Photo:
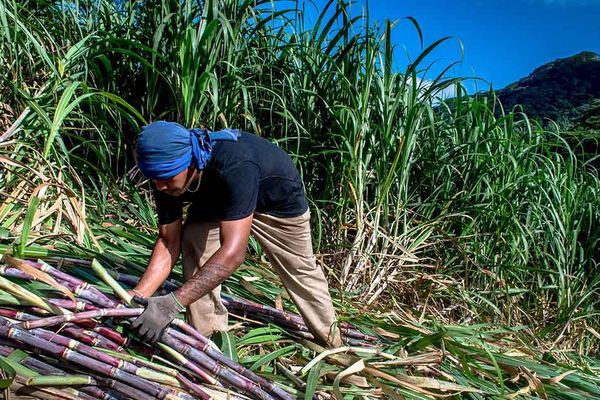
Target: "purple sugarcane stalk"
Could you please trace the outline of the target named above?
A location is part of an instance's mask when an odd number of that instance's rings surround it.
[[[186,368],[195,374],[206,383],[214,385],[218,385],[219,383],[215,378],[208,373],[205,369],[193,362],[183,356],[179,355],[176,360],[182,366]],[[169,354],[174,360],[176,358]],[[165,353],[169,353],[165,351]]]
[[[69,288],[76,296],[89,301],[96,305],[100,307],[109,308],[117,308],[120,304],[117,300],[111,299],[97,289],[90,285],[86,283],[79,285],[75,285],[69,282],[65,282],[65,286]]]
[[[76,287],[81,286],[89,291],[95,298],[100,299],[104,302],[112,303],[112,305],[101,305],[107,307],[117,307],[118,302],[110,299],[98,289],[86,282],[78,278],[74,277],[55,268],[49,265],[35,262],[28,260],[23,260],[24,262],[37,269],[47,273],[53,277],[59,279],[64,282],[70,283],[72,285]]]
[[[53,277],[61,279],[62,281],[69,282],[75,285],[80,285],[86,283],[86,282],[78,278],[74,277],[59,270],[47,264],[44,264],[29,260],[19,260],[28,265],[39,270],[47,273]]]
[[[51,298],[46,300],[51,304],[68,310],[75,311],[89,311],[98,309],[98,307],[88,303],[82,301],[74,302],[69,299],[59,299]]]
[[[4,266],[5,265],[1,266],[0,267],[0,275],[4,276],[5,277],[10,277],[17,278],[25,280],[34,280],[34,278],[30,275],[16,268]]]
[[[97,338],[99,342],[106,345],[105,348],[116,349],[126,346],[130,343],[130,339],[123,336],[115,330],[102,326],[96,321],[89,319],[81,319],[65,325],[70,326],[76,329],[86,329],[83,333],[92,337]],[[27,307],[29,309],[37,314],[47,314],[47,312],[43,313],[40,311],[46,311],[35,307]],[[37,316],[31,316],[27,319],[15,317],[15,319],[31,321],[41,319]],[[94,311],[99,309],[97,309],[89,311]]]
[[[119,352],[126,352],[122,347],[106,338],[98,335],[94,332],[80,328],[72,324],[67,324],[61,331],[73,338],[78,340],[88,345],[107,349]]]
[[[33,307],[28,307],[24,308],[34,314],[29,314],[34,317],[27,320],[38,320],[42,318],[46,318],[54,315],[47,311],[37,307]],[[82,328],[93,329],[98,326],[98,322],[91,319],[82,319],[75,322]]]
[[[171,393],[167,390],[157,385],[136,376],[113,367],[108,366],[94,359],[72,351],[66,347],[55,344],[15,327],[11,327],[3,324],[0,328],[0,336],[7,337],[40,349],[63,359],[68,360],[94,371],[126,382],[148,394],[163,399]]]
[[[166,332],[162,336],[162,341],[167,345],[182,354],[190,358],[220,378],[226,381],[232,386],[244,392],[252,395],[259,399],[268,400],[275,400],[271,395],[266,392],[256,383],[232,370],[225,368],[204,353],[176,339],[171,335]]]
[[[206,393],[200,386],[188,379],[182,374],[178,373],[176,377],[177,380],[182,383],[185,387],[198,396],[199,396],[203,399],[211,399],[211,396]]]
[[[145,310],[142,308],[130,308],[132,309],[122,308],[109,308],[62,315],[43,318],[33,321],[26,321],[19,325],[24,329],[30,329],[39,328],[77,321],[83,319],[89,319],[107,317],[133,317],[138,316]]]
[[[92,329],[94,332],[110,340],[113,342],[125,347],[130,343],[130,339],[121,335],[121,334],[114,330],[106,327],[98,326]]]

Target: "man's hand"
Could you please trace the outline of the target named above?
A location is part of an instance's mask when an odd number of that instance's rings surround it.
[[[156,342],[160,337],[165,328],[174,320],[180,311],[184,308],[179,302],[173,292],[163,296],[151,297],[147,299],[142,299],[136,296],[134,299],[138,304],[145,304],[147,309],[133,322],[131,326],[133,330],[137,330],[139,335],[144,341],[148,341],[152,343]]]

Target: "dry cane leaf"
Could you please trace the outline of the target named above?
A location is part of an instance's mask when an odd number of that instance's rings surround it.
[[[540,378],[541,381],[547,384],[556,384],[566,377],[576,372],[575,370],[571,370],[552,378]]]
[[[240,283],[243,288],[247,290],[252,294],[256,296],[263,296],[263,292],[257,288],[245,279],[240,279]]]
[[[279,310],[283,310],[282,298],[281,295],[277,295],[277,297],[275,299],[275,308]]]
[[[547,396],[545,392],[544,385],[540,379],[539,379],[535,373],[533,373],[528,369],[524,367],[520,367],[521,370],[528,383],[529,387],[542,399],[547,399]]]
[[[365,365],[364,360],[361,359],[344,370],[338,374],[334,380],[333,385],[333,389],[336,399],[341,400],[344,398],[339,388],[341,381],[345,378],[347,379],[360,372],[365,369]]]
[[[58,283],[53,277],[46,273],[28,265],[20,260],[19,260],[8,255],[4,255],[5,258],[8,264],[32,276],[36,279],[45,283],[53,287],[61,292],[70,299],[75,302],[77,301],[73,293],[66,287]]]
[[[517,398],[518,397],[522,395],[527,395],[531,392],[531,388],[528,386],[526,386],[513,393],[505,395],[504,394],[504,398],[509,399]]]
[[[400,335],[390,332],[387,331],[382,328],[376,327],[374,330],[376,333],[384,337],[389,338],[395,340],[400,339]]]
[[[361,388],[369,388],[370,386],[368,382],[364,377],[356,375],[348,375],[341,378],[341,383],[354,385]],[[338,375],[338,373],[334,372],[327,372],[325,375],[326,379],[333,382]]]

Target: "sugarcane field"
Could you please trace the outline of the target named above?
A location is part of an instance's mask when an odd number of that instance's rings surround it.
[[[528,114],[528,108],[504,104],[492,87],[480,82],[476,93],[467,87],[474,78],[451,75],[454,64],[437,55],[446,47],[463,49],[453,37],[432,37],[418,18],[380,19],[374,13],[384,2],[249,0],[0,0],[0,245],[0,399],[167,400],[537,399],[600,400],[600,127],[576,128]],[[586,53],[578,62],[600,67],[600,56]],[[407,56],[399,43],[417,42],[419,50]],[[595,122],[592,108],[578,109]]]

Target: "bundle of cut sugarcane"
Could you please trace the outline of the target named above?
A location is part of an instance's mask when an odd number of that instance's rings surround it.
[[[239,316],[248,317],[254,320],[258,320],[276,325],[284,329],[290,333],[299,337],[309,339],[313,339],[313,337],[301,316],[297,314],[232,296],[223,294],[222,299],[225,306],[229,312]],[[357,328],[346,322],[340,322],[340,328],[344,343],[351,346],[361,346],[372,347],[377,340],[375,336],[369,335],[359,331]],[[133,275],[116,272],[111,272],[111,276],[121,283],[133,287],[138,283],[139,277]],[[166,280],[162,287],[166,292],[174,291],[179,286],[172,281]]]
[[[44,263],[16,259],[6,256],[6,264],[0,267],[0,355],[17,369],[17,381],[24,386],[35,386],[37,395],[57,398],[146,399],[232,398],[232,392],[259,399],[282,400],[293,399],[292,395],[275,384],[228,358],[211,345],[210,341],[185,322],[177,319],[166,329],[157,345],[152,347],[125,334],[129,321],[143,312],[143,308],[130,308],[125,305],[129,299],[119,301],[79,278]],[[27,286],[39,289],[38,282],[44,282],[45,289],[55,289],[64,296],[56,298],[45,298],[27,290]],[[96,270],[109,285],[115,284],[104,270]],[[115,292],[128,296],[121,288],[115,288]]]

